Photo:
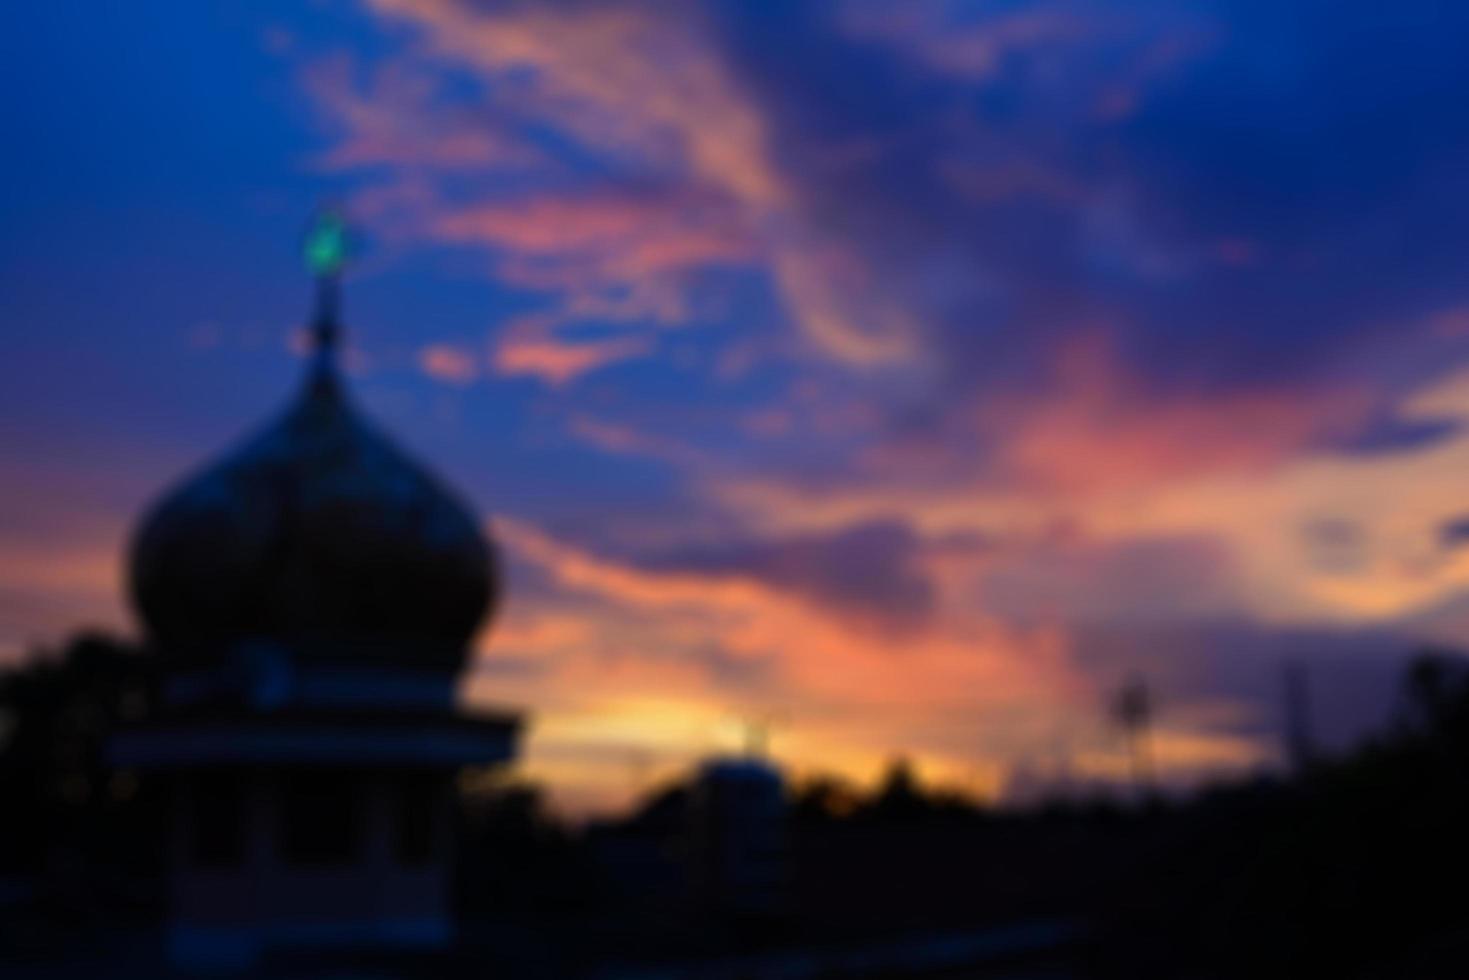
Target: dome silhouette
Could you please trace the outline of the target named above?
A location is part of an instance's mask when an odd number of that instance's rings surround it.
[[[334,293],[324,292],[314,331],[318,350],[304,387],[281,419],[165,496],[141,522],[132,545],[129,568],[132,598],[159,653],[175,662],[215,663],[261,643],[285,652],[293,661],[456,670],[475,631],[497,603],[500,583],[494,551],[467,510],[437,480],[360,417],[351,404],[333,361],[336,334]]]

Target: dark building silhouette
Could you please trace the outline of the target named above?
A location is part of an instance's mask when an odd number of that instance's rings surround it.
[[[302,390],[277,422],[167,494],[140,523],[129,558],[132,594],[160,669],[159,709],[152,718],[113,737],[109,758],[165,786],[170,802],[167,941],[171,960],[184,965],[244,965],[281,948],[435,948],[451,942],[452,801],[456,774],[462,767],[504,764],[515,752],[518,716],[455,710],[455,680],[472,638],[498,599],[499,577],[494,551],[465,507],[355,411],[337,365],[341,224],[328,217],[314,233],[307,251],[319,276],[311,361]]]
[[[714,759],[701,766],[693,782],[687,831],[691,883],[700,902],[721,914],[738,917],[769,917],[784,911],[787,855],[785,786],[781,771],[765,760],[752,756],[743,758]]]

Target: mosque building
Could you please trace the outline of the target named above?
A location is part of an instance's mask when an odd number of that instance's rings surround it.
[[[456,708],[456,680],[472,641],[497,603],[501,586],[495,551],[473,516],[454,495],[364,419],[352,401],[338,364],[340,271],[347,251],[344,224],[329,214],[313,230],[306,248],[318,281],[309,366],[298,396],[274,423],[164,496],[137,528],[128,562],[132,596],[162,676],[159,711],[145,723],[115,735],[108,751],[113,762],[166,786],[170,802],[168,952],[176,965],[239,967],[281,949],[434,949],[452,942],[453,786],[463,768],[502,766],[515,756],[521,720],[515,713]]]

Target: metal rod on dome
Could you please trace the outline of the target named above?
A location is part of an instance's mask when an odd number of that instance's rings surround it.
[[[318,215],[306,238],[305,247],[306,261],[316,280],[315,308],[311,328],[311,342],[313,350],[322,360],[330,360],[336,352],[340,339],[340,289],[341,273],[348,257],[350,241],[346,219],[338,212],[327,208]]]
[[[311,326],[313,350],[319,353],[331,354],[335,353],[340,335],[339,309],[340,305],[340,279],[338,275],[316,277],[316,294],[315,307]]]

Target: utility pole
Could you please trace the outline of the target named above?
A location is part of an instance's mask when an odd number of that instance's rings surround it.
[[[1123,732],[1131,762],[1133,780],[1139,799],[1149,799],[1155,795],[1155,780],[1150,732],[1154,709],[1151,694],[1144,677],[1135,674],[1128,678],[1115,695],[1112,705],[1112,715]]]

